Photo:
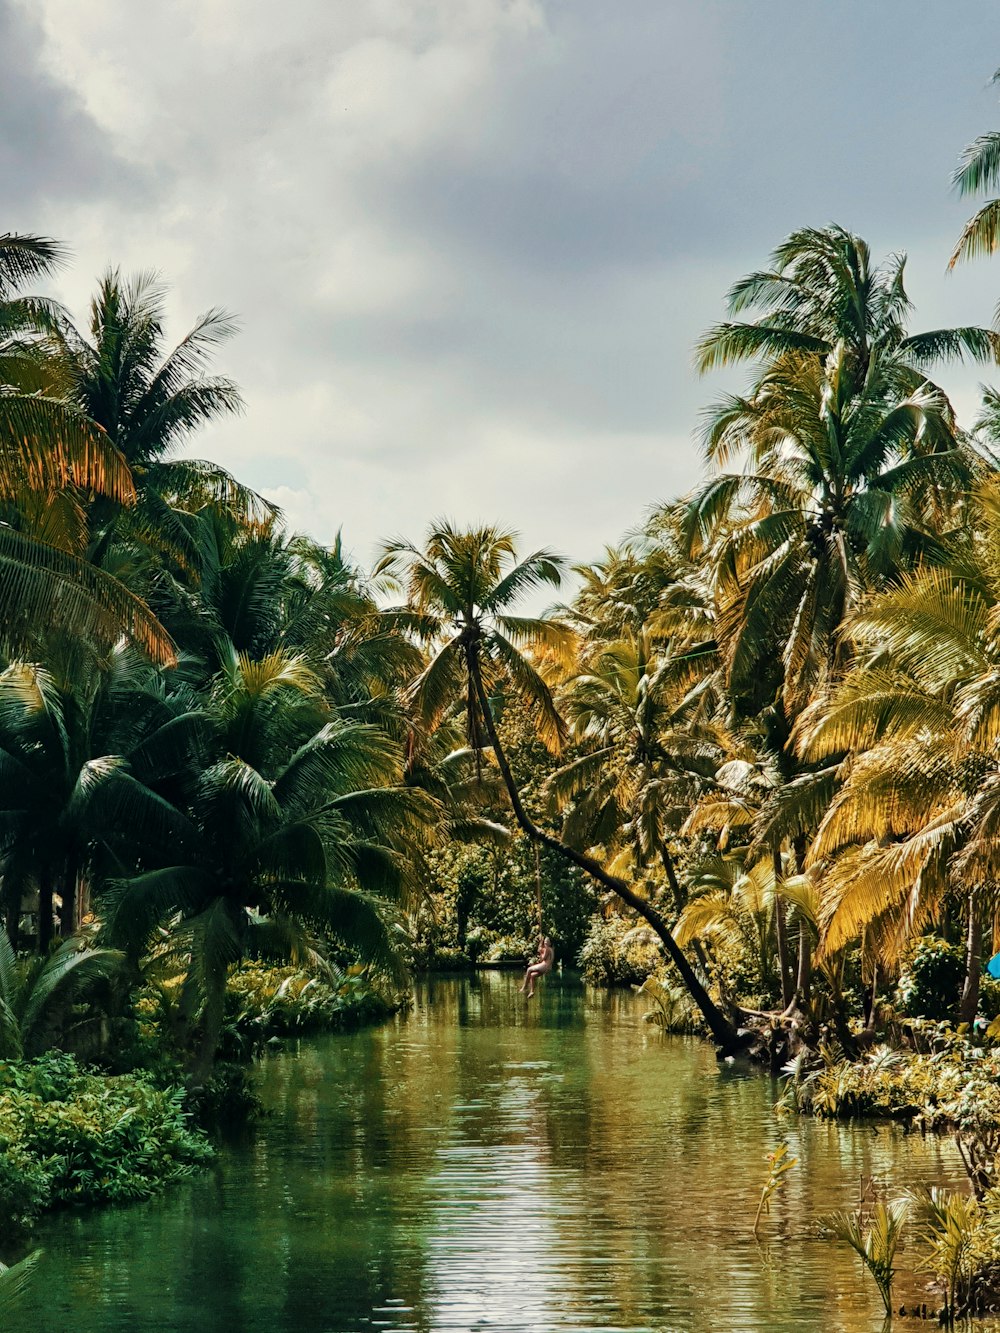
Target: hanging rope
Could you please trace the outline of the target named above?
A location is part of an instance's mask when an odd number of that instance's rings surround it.
[[[543,935],[542,904],[542,889],[540,863],[540,849],[537,842],[534,849],[535,853],[536,885],[536,908],[538,933]]]

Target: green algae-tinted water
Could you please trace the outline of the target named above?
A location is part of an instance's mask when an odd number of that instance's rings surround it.
[[[856,1200],[862,1176],[890,1186],[956,1177],[952,1145],[884,1128],[834,1126],[772,1114],[773,1085],[760,1074],[716,1064],[710,1047],[689,1039],[663,1038],[641,1020],[646,1002],[630,994],[605,995],[551,978],[529,1004],[516,991],[517,979],[504,973],[421,984],[411,1013],[379,1029],[314,1041],[263,1061],[259,1089],[273,1115],[249,1139],[224,1149],[217,1169],[147,1205],[58,1216],[41,1228],[45,1266],[17,1326],[33,1333],[305,1333],[599,1330],[711,1333],[878,1330],[882,1304],[851,1253],[815,1237],[816,1218]],[[755,1242],[750,1231],[769,1151],[784,1137],[798,1161]],[[904,1273],[896,1301],[918,1295],[921,1280]]]

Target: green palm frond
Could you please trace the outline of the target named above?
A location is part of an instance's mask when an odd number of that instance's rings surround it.
[[[11,529],[0,527],[0,623],[7,648],[20,649],[30,645],[39,625],[70,636],[90,639],[103,648],[113,648],[124,634],[157,664],[170,665],[177,659],[173,641],[146,604],[115,579],[77,557],[35,541]]]
[[[35,1273],[43,1251],[35,1250],[19,1262],[9,1266],[0,1264],[0,1319],[6,1321],[9,1316],[17,1310],[35,1278]],[[0,238],[1,245],[4,238]]]
[[[52,1020],[53,1011],[66,1006],[95,984],[108,982],[121,975],[125,966],[125,955],[115,950],[82,946],[78,940],[66,940],[51,956],[35,979],[24,1001],[20,1021],[23,1045],[26,1053],[35,1055],[44,1049],[48,1027]]]
[[[994,253],[1000,243],[1000,200],[991,200],[976,212],[972,218],[966,223],[949,260],[949,268],[953,268],[959,261],[987,256]]]

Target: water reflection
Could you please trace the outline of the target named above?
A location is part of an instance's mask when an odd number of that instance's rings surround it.
[[[216,1171],[148,1206],[59,1218],[45,1229],[46,1274],[20,1325],[33,1333],[240,1330],[244,1333],[351,1333],[363,1329],[441,1333],[460,1330],[618,1330],[636,1333],[822,1330],[851,1333],[881,1328],[880,1302],[849,1254],[814,1238],[815,1218],[855,1200],[863,1177],[898,1185],[954,1175],[951,1145],[887,1130],[852,1129],[772,1116],[773,1087],[762,1076],[717,1066],[710,1050],[695,1041],[662,1038],[640,1020],[644,1004],[630,993],[609,995],[550,979],[530,1004],[517,993],[517,976],[490,974],[468,980],[434,980],[418,987],[412,1013],[381,1029],[317,1042],[269,1059],[260,1070],[261,1090],[274,1115],[247,1144],[229,1147]],[[750,1230],[768,1151],[783,1136],[799,1161],[755,1244]],[[919,1279],[904,1276],[900,1300],[919,1295]]]

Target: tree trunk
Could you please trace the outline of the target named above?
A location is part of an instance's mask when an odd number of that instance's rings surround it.
[[[212,1073],[222,1031],[225,1002],[224,982],[222,992],[217,994],[214,986],[206,999],[202,1015],[202,1030],[198,1051],[191,1065],[194,1086],[203,1087]]]
[[[810,1000],[812,961],[811,936],[808,922],[802,917],[799,924],[798,954],[795,995],[792,1005],[807,1008]],[[793,840],[796,871],[799,875],[804,874],[806,851],[806,839],[800,835]]]
[[[53,885],[50,873],[46,868],[43,872],[39,881],[38,890],[37,951],[41,954],[47,953],[53,937]]]
[[[972,1024],[978,1013],[982,957],[983,937],[982,916],[975,893],[970,891],[968,902],[968,919],[965,978],[959,1008],[959,1022]]]
[[[812,963],[811,938],[808,924],[804,919],[800,921],[798,947],[798,960],[796,982],[796,989],[797,999],[804,1005],[809,1004]]]
[[[77,928],[78,910],[78,874],[74,859],[70,859],[63,872],[61,892],[61,904],[59,912],[59,933],[62,938],[68,938],[74,934]]]
[[[787,1010],[792,1001],[793,995],[790,974],[784,905],[781,900],[778,891],[778,886],[783,878],[783,870],[780,845],[773,849],[772,854],[775,885],[775,906],[774,911],[776,946],[780,976],[781,992],[781,1008]]]
[[[576,850],[536,826],[525,810],[507,758],[498,736],[477,660],[470,654],[470,671],[484,725],[507,791],[515,818],[524,833],[582,870],[604,888],[613,893],[642,917],[657,935],[724,1055],[736,1054],[748,1045],[705,990],[691,965],[677,944],[666,923],[654,907],[638,895],[625,881],[609,872],[593,858]]]
[[[676,910],[679,914],[685,906],[686,899],[679,883],[671,854],[666,844],[661,842],[659,846],[659,852],[673,898]]]
[[[16,952],[19,947],[20,904],[20,889],[18,888],[8,899],[4,915],[6,932],[11,944]]]

